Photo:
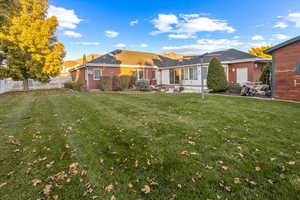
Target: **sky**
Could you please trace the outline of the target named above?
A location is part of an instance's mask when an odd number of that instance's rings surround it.
[[[56,33],[58,40],[64,44],[67,52],[66,60],[80,58],[85,54],[103,54],[118,49],[122,49],[157,53],[170,52],[200,54],[225,49],[234,48],[245,51],[253,47],[258,47],[264,45],[274,45],[296,36],[300,35],[300,0],[175,0],[61,0],[49,0],[48,16],[56,16],[59,22],[59,26]]]

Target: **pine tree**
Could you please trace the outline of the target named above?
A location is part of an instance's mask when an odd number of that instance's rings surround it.
[[[227,89],[228,85],[225,72],[223,67],[219,60],[217,58],[213,58],[210,62],[209,64],[208,71],[207,84],[208,88],[214,91],[215,92],[219,92],[224,91]]]
[[[64,47],[62,43],[57,42],[55,34],[58,23],[56,17],[47,18],[48,0],[19,0],[20,11],[19,11],[18,15],[15,15],[8,20],[8,24],[3,26],[3,31],[0,32],[0,48],[5,56],[6,62],[6,66],[0,66],[0,77],[9,77],[15,80],[23,80],[24,90],[28,90],[28,79],[33,79],[42,82],[46,82],[50,81],[50,78],[59,74],[63,62],[63,58],[65,55]]]

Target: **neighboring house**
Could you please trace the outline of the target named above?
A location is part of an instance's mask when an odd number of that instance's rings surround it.
[[[190,56],[182,60],[177,62],[177,65],[173,66],[162,66],[159,70],[161,74],[161,79],[159,82],[163,85],[167,85],[177,87],[181,86],[185,86],[188,90],[197,91],[201,90],[202,81],[201,78],[203,77],[203,82],[206,87],[206,81],[208,69],[208,65],[212,58],[217,57],[221,62],[224,68],[224,70],[227,76],[227,80],[231,83],[237,83],[254,82],[259,81],[260,76],[262,72],[263,65],[271,62],[271,59],[257,57],[241,51],[233,49],[229,49],[227,50],[208,53],[198,56]]]
[[[299,36],[279,44],[265,51],[265,53],[272,55],[273,59],[272,74],[272,94],[274,98],[286,100],[291,100],[300,101],[300,36]]]
[[[114,51],[99,57],[85,64],[70,70],[72,78],[72,80],[81,83],[87,90],[96,89],[100,89],[100,82],[101,76],[110,76],[131,75],[135,75],[139,79],[145,79],[150,81],[153,83],[157,83],[158,78],[157,68],[164,66],[170,66],[175,65],[177,61],[163,56],[151,53],[122,50],[116,50]]]

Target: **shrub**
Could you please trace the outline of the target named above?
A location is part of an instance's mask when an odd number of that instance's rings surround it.
[[[120,91],[121,90],[120,83],[120,77],[118,76],[113,76],[112,79],[112,90],[115,91]]]
[[[228,90],[230,93],[239,94],[241,93],[242,87],[239,85],[241,84],[235,83],[231,84],[230,84],[228,88]]]
[[[131,76],[125,75],[123,75],[119,77],[120,81],[120,88],[122,91],[125,90],[129,89],[131,81]]]
[[[225,72],[223,67],[219,60],[216,58],[214,58],[210,61],[208,69],[207,84],[208,88],[214,91],[215,92],[219,92],[224,91],[227,89],[228,85]]]
[[[149,81],[147,80],[137,80],[135,86],[136,84],[136,89],[140,91],[147,91],[151,90]]]
[[[79,83],[74,81],[68,81],[70,82],[65,82],[64,84],[64,88],[70,89],[74,90],[79,91],[81,90],[81,86],[83,86]]]
[[[103,91],[112,91],[112,77],[110,76],[101,76],[100,83],[100,89]]]
[[[271,86],[271,76],[272,66],[269,64],[263,66],[263,70],[261,75],[260,80],[263,84],[267,84],[267,85]]]

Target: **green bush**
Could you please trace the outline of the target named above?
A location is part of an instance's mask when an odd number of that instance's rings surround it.
[[[121,90],[120,83],[120,77],[118,76],[113,76],[112,79],[112,90],[115,91],[120,91]]]
[[[131,76],[125,75],[123,75],[119,77],[120,81],[120,87],[122,91],[125,90],[129,89],[131,81]]]
[[[260,80],[263,84],[266,84],[270,86],[271,88],[271,76],[272,66],[269,64],[263,66],[263,70],[261,75]]]
[[[112,91],[112,77],[110,76],[101,76],[100,81],[100,89],[103,91]]]
[[[64,88],[70,89],[78,91],[80,91],[82,86],[80,83],[73,81],[68,81],[70,82],[65,82],[64,84]]]
[[[208,71],[207,84],[208,88],[214,91],[215,92],[219,92],[224,91],[227,89],[228,85],[225,72],[223,67],[221,63],[217,58],[213,58],[210,62],[209,64]]]
[[[147,80],[137,80],[135,86],[136,84],[136,89],[140,91],[149,91],[151,90],[149,81]]]

